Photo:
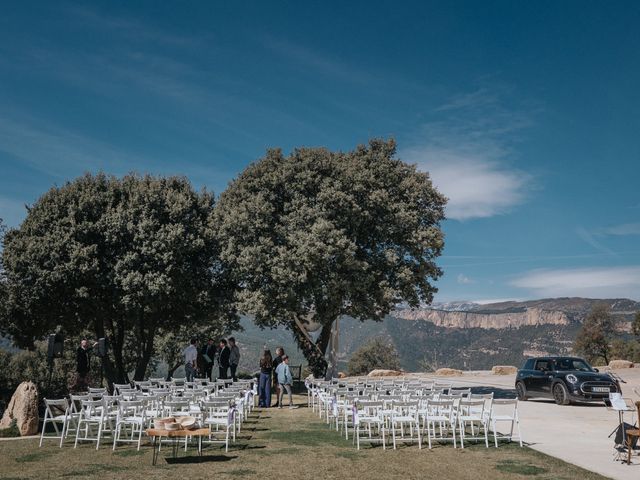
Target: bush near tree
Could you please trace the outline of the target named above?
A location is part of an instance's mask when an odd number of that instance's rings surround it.
[[[351,357],[347,365],[347,371],[348,375],[353,376],[365,375],[375,369],[380,369],[399,370],[401,369],[399,356],[395,345],[383,338],[378,337],[371,340],[357,350]]]
[[[597,304],[592,309],[585,320],[576,338],[574,346],[574,351],[579,354],[584,356],[588,361],[592,363],[602,359],[607,365],[612,357],[612,342],[616,333],[614,321],[609,306],[605,304]]]

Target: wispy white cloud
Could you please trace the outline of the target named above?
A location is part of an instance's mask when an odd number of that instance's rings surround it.
[[[471,93],[456,96],[435,110],[442,118],[425,124],[414,140],[415,144],[399,152],[402,158],[429,172],[435,185],[449,200],[446,210],[448,218],[459,220],[490,217],[506,213],[525,201],[532,187],[533,175],[511,166],[509,160],[516,156],[512,146],[517,139],[518,132],[532,123],[527,115],[516,110],[505,107],[498,91],[483,88]]]
[[[471,284],[475,283],[475,281],[465,275],[461,273],[457,275],[457,283],[462,285]]]
[[[640,235],[640,223],[627,223],[623,224],[612,226],[599,230],[599,234],[600,233],[604,235],[621,236]]]
[[[525,289],[538,296],[552,297],[565,296],[574,296],[594,298],[623,298],[640,299],[640,266],[627,266],[623,267],[591,267],[567,269],[541,269],[528,272],[510,282],[512,286]]]
[[[517,302],[522,301],[522,299],[516,298],[482,298],[480,299],[472,300],[472,303],[483,305],[499,303],[510,302]]]
[[[595,235],[583,227],[581,226],[576,229],[576,232],[581,239],[595,249],[605,254],[614,256],[617,254],[607,247],[601,242],[597,239]]]
[[[46,125],[37,119],[22,117],[0,116],[0,152],[4,152],[21,160],[41,172],[56,178],[64,179],[85,171],[94,171],[102,168],[107,165],[113,167],[123,173],[144,162],[142,158],[130,152],[124,151],[114,146],[63,128]]]
[[[130,16],[125,18],[86,6],[74,5],[65,10],[78,20],[84,26],[92,30],[104,30],[112,34],[117,33],[130,40],[151,42],[171,47],[195,47],[202,46],[203,37],[201,33],[197,35],[192,32],[181,34],[170,33],[165,29],[154,26],[146,22],[140,21]]]

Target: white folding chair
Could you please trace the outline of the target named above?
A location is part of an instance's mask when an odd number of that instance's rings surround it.
[[[359,450],[361,441],[372,443],[378,442],[382,443],[384,449],[386,449],[386,436],[383,412],[384,407],[384,403],[380,401],[359,401],[354,404],[353,411],[353,421],[355,429],[355,438],[358,451]],[[360,434],[363,429],[369,435],[363,438]]]
[[[506,439],[513,441],[514,426],[517,431],[517,437],[520,447],[523,447],[518,412],[518,399],[495,399],[492,404],[492,408],[490,416],[491,425],[493,432],[495,447],[498,448],[498,439]],[[509,423],[509,433],[500,435],[497,431],[497,422]]]
[[[413,441],[417,439],[419,449],[422,448],[421,432],[417,402],[392,402],[391,406],[390,427],[392,432],[393,448],[396,449],[397,440],[404,441]],[[405,434],[407,427],[409,431],[408,438]],[[397,435],[399,431],[400,436]],[[416,436],[414,438],[414,431]]]
[[[60,439],[59,447],[62,447],[65,436],[66,430],[69,424],[69,416],[70,410],[68,401],[65,399],[56,400],[44,399],[45,407],[45,412],[39,446],[42,447],[43,439]],[[56,435],[45,435],[47,423],[52,424],[54,428]],[[58,423],[62,426],[61,430],[58,429]]]
[[[113,450],[115,450],[117,443],[137,443],[137,450],[140,451],[142,432],[145,426],[145,407],[142,401],[123,401],[118,402],[118,411],[115,426],[115,431],[113,437]],[[125,438],[121,437],[124,430]],[[129,433],[129,438],[125,437]],[[137,435],[137,439],[133,438]]]
[[[459,404],[458,424],[459,428],[461,448],[464,448],[464,439],[473,439],[477,440],[482,438],[475,435],[475,427],[478,426],[478,434],[484,431],[484,438],[486,447],[488,448],[488,426],[489,414],[485,412],[491,412],[492,397],[487,399],[462,399]],[[471,429],[471,436],[467,436],[466,431],[468,425]]]
[[[78,441],[96,441],[96,449],[98,449],[100,444],[105,422],[105,410],[103,400],[82,400],[80,413],[78,419],[74,448],[77,448]],[[92,436],[94,427],[96,430],[95,436]],[[83,435],[81,436],[81,431]]]
[[[439,400],[427,399],[421,410],[423,425],[427,432],[428,444],[430,450],[432,447],[432,439],[438,441],[452,441],[455,449],[457,446],[456,431],[457,423],[457,400]]]
[[[204,424],[209,426],[210,431],[209,438],[205,443],[221,443],[225,445],[225,452],[228,452],[230,436],[235,443],[236,435],[236,424],[235,417],[236,411],[235,406],[230,405],[226,399],[220,400],[211,400],[202,402],[202,407],[205,413]],[[213,438],[214,433],[219,433],[222,429],[224,436],[224,440],[217,440]]]

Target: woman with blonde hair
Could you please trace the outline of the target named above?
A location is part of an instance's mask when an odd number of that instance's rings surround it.
[[[259,388],[259,407],[271,407],[271,382],[273,367],[273,362],[270,350],[265,347],[259,363],[260,365]]]

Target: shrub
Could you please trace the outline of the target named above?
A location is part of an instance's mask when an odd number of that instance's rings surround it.
[[[1,429],[0,430],[0,438],[16,437],[20,437],[22,435],[21,434],[17,426],[17,422],[14,418],[11,423],[9,427]]]
[[[398,353],[394,344],[389,342],[382,338],[378,337],[371,340],[356,351],[348,362],[347,369],[349,375],[364,375],[375,369],[384,369],[399,370],[401,367]]]

